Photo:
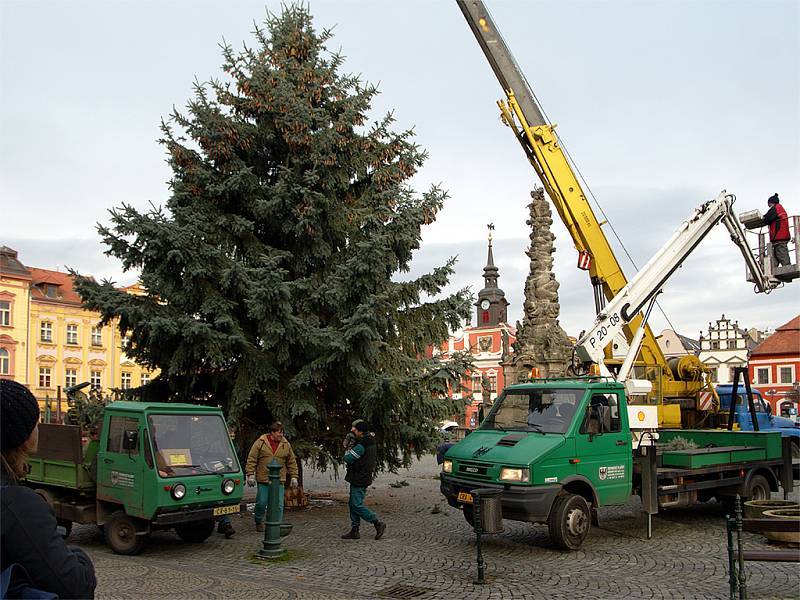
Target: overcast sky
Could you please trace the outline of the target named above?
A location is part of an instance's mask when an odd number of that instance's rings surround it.
[[[766,198],[778,191],[790,215],[800,213],[800,4],[796,0],[654,1],[486,1],[492,15],[595,197],[636,263],[641,267],[697,205],[725,189],[737,195],[737,212],[766,208]],[[281,5],[274,1],[71,1],[1,0],[0,17],[0,243],[17,249],[24,264],[50,269],[70,267],[127,285],[137,278],[104,255],[94,224],[108,221],[108,209],[124,202],[141,208],[166,201],[170,175],[163,148],[156,143],[160,119],[190,99],[192,82],[221,76],[220,42],[253,44],[253,23]],[[380,86],[373,117],[394,109],[399,128],[415,127],[418,143],[429,151],[429,160],[412,184],[419,192],[439,182],[451,195],[435,225],[428,227],[414,266],[418,274],[456,254],[460,257],[451,289],[470,285],[477,294],[486,258],[486,223],[495,222],[495,259],[510,306],[509,320],[521,319],[523,286],[528,267],[528,194],[538,180],[508,128],[500,124],[496,102],[503,94],[458,8],[452,0],[402,1],[315,0],[309,3],[318,28],[335,26],[330,48],[347,56],[344,69]],[[775,328],[800,313],[800,282],[766,296],[753,294],[741,256],[720,226],[699,247],[667,285],[659,303],[678,332],[693,337],[723,314],[748,327]],[[561,285],[562,325],[573,336],[593,322],[594,308],[588,276],[575,268],[576,254],[567,231],[556,218],[556,275]],[[636,270],[612,238],[629,279]],[[658,312],[650,321],[656,331],[670,325]]]

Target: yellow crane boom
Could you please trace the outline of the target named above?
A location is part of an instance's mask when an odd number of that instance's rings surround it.
[[[525,77],[481,0],[456,0],[507,97],[498,102],[504,122],[512,129],[567,229],[580,256],[589,256],[588,269],[591,282],[595,290],[595,304],[598,312],[627,285],[628,281],[587,199],[555,131],[556,125],[548,123]],[[710,371],[695,355],[668,361],[661,350],[650,327],[646,325],[639,360],[639,376],[653,381],[653,402],[679,405],[684,409],[684,425],[692,425],[697,415],[690,415],[697,407],[698,394],[705,389],[716,395],[702,375]],[[631,341],[642,320],[640,313],[623,329],[627,340]],[[668,410],[661,420],[673,426],[680,415]],[[605,351],[611,364],[611,347]]]

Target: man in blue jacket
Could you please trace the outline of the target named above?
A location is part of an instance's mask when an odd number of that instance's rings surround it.
[[[374,525],[376,530],[375,539],[380,540],[384,533],[387,526],[374,513],[364,506],[364,500],[368,486],[372,484],[377,458],[377,451],[374,433],[370,432],[368,424],[362,420],[357,420],[351,429],[353,445],[346,452],[344,456],[347,471],[345,480],[350,483],[349,508],[351,521],[351,530],[340,537],[344,539],[360,539],[359,522],[363,520]]]

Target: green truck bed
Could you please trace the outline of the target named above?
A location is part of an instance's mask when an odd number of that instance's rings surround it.
[[[675,450],[664,450],[659,452],[661,465],[665,467],[698,468],[751,461],[781,459],[781,432],[762,432],[715,430],[664,430],[660,432],[659,445],[666,444],[679,437],[692,441],[698,448]]]
[[[52,424],[40,424],[40,444],[37,452],[29,457],[30,472],[26,478],[30,484],[38,483],[88,492],[95,489],[96,483],[92,473],[92,465],[98,449],[98,441],[92,440],[83,448],[80,428],[76,426]]]

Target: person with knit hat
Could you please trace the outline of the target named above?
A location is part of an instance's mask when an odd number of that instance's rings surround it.
[[[781,206],[779,197],[776,193],[767,200],[769,209],[763,218],[764,223],[768,226],[771,245],[776,266],[786,266],[791,264],[788,249],[788,242],[791,237],[789,227],[789,220],[785,209]]]
[[[14,381],[2,379],[0,383],[0,445],[2,449],[2,471],[0,475],[0,560],[4,586],[9,585],[2,597],[45,597],[44,592],[67,598],[92,598],[96,585],[95,571],[91,560],[81,549],[67,546],[57,529],[57,522],[52,510],[40,495],[29,488],[18,483],[27,473],[27,456],[38,449],[39,405],[33,394],[24,386]],[[27,592],[40,594],[35,596],[23,595]]]
[[[351,527],[350,531],[342,535],[342,539],[360,539],[359,521],[363,520],[374,525],[376,533],[375,540],[381,539],[386,529],[386,524],[364,505],[364,501],[367,489],[372,483],[377,460],[377,451],[374,433],[370,432],[369,425],[364,421],[360,419],[353,422],[351,432],[355,440],[355,445],[347,449],[344,458],[346,465],[346,473],[345,480],[350,484],[349,507],[351,522]]]

